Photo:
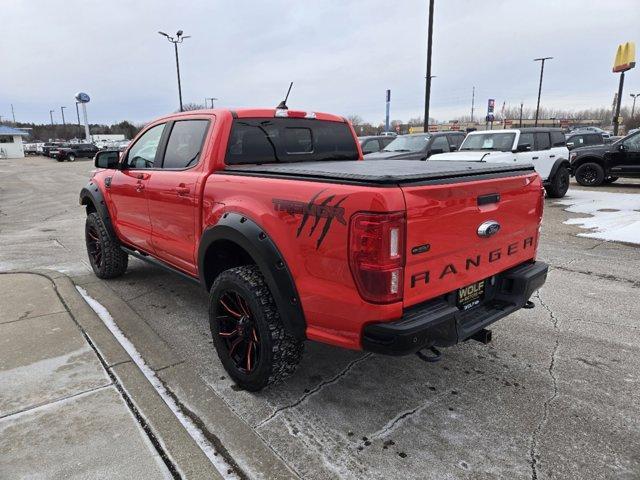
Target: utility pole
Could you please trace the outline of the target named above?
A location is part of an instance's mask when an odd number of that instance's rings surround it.
[[[178,44],[183,42],[183,40],[191,36],[183,36],[183,30],[178,30],[176,34],[176,38],[172,37],[165,33],[160,31],[158,33],[166,37],[168,41],[174,44],[176,62],[176,66],[178,83],[179,99],[180,111],[183,111],[182,95],[181,88],[181,81],[179,65],[178,48]]]
[[[13,121],[14,125],[16,124],[15,115],[13,104],[11,104],[11,108]],[[635,103],[635,100],[634,101]]]
[[[211,97],[205,97],[205,107],[209,108],[208,107],[208,102],[206,101],[210,100],[211,102],[211,107],[213,110],[214,106],[214,101],[217,101],[218,99],[219,98]]]
[[[389,124],[390,118],[390,89],[386,89],[386,105],[385,126],[385,132],[388,132],[390,128],[390,122]]]
[[[433,25],[434,0],[429,0],[429,12],[428,29],[427,52],[426,80],[425,91],[424,121],[424,132],[428,133],[430,99],[431,81],[431,69],[432,47]]]
[[[52,127],[54,125],[53,116],[52,117],[54,110],[50,110],[50,115],[51,123]]]
[[[535,60],[533,61],[541,61],[541,69],[540,74],[539,87],[537,103],[535,119],[535,125],[537,128],[538,124],[539,113],[541,93],[544,68],[545,61],[548,60],[553,59],[553,57],[544,57],[540,58],[533,59]]]
[[[519,126],[522,127],[523,113],[523,102],[521,102],[520,107],[520,113],[519,122]]]
[[[64,113],[65,106],[61,106],[60,108],[61,110],[61,114],[62,118],[63,126],[66,127],[66,123]]]
[[[640,94],[630,94],[630,95],[633,99],[633,101],[631,113],[631,117],[632,119],[634,118],[634,114],[635,108],[636,99]],[[15,123],[15,118],[14,121]]]
[[[475,90],[475,86],[473,86],[472,90],[472,94],[471,111],[471,123],[473,123],[474,119],[474,108]]]

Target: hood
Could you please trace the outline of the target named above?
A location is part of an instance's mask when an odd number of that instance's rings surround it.
[[[462,161],[477,162],[482,161],[491,162],[511,160],[513,155],[511,152],[489,151],[455,151],[457,152],[452,152],[433,155],[428,160],[457,161]]]
[[[364,160],[387,160],[391,159],[414,160],[421,160],[426,154],[422,152],[408,152],[380,151],[374,153],[368,154],[364,156]]]
[[[603,144],[605,145],[600,145],[586,146],[575,148],[570,153],[580,155],[584,154],[594,154],[592,153],[603,154],[611,151],[615,148],[612,147],[613,144]]]

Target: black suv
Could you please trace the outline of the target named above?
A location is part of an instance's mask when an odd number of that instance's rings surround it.
[[[621,139],[611,144],[596,146],[586,146],[572,150],[570,156],[571,173],[579,184],[585,186],[596,186],[616,181],[619,177],[634,178],[640,178],[640,132],[636,132]]]
[[[446,132],[418,133],[398,136],[382,150],[376,153],[372,153],[365,156],[365,160],[399,159],[406,160],[426,160],[429,156],[440,153],[455,151],[459,148],[465,137],[465,132],[448,131]]]
[[[56,158],[60,162],[67,160],[73,162],[77,158],[83,157],[88,158],[93,158],[94,156],[99,150],[94,144],[88,143],[83,144],[62,144],[60,147],[50,150],[49,154],[52,158]]]

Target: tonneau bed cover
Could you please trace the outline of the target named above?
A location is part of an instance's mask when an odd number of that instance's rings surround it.
[[[369,161],[325,161],[253,165],[229,165],[217,173],[275,177],[280,178],[304,179],[327,182],[384,185],[427,183],[447,183],[459,181],[522,175],[535,171],[533,165],[515,165],[481,162],[418,161],[412,160],[391,160]]]

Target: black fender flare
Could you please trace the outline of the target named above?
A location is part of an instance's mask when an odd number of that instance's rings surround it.
[[[207,291],[210,287],[205,276],[205,263],[206,253],[213,243],[220,240],[230,241],[245,250],[260,269],[264,277],[280,313],[281,318],[286,330],[296,338],[302,340],[306,339],[306,322],[294,281],[284,258],[273,241],[269,237],[254,221],[238,213],[226,212],[217,224],[206,229],[202,235],[198,250],[198,270],[201,284]]]
[[[550,183],[554,177],[561,166],[565,166],[570,173],[571,173],[571,166],[569,160],[565,158],[558,158],[554,163],[550,172],[548,179]]]
[[[79,197],[79,204],[85,206],[92,204],[98,214],[101,218],[107,229],[114,239],[116,235],[111,221],[107,206],[104,200],[104,197],[102,192],[95,181],[90,181],[86,186],[82,188]]]

